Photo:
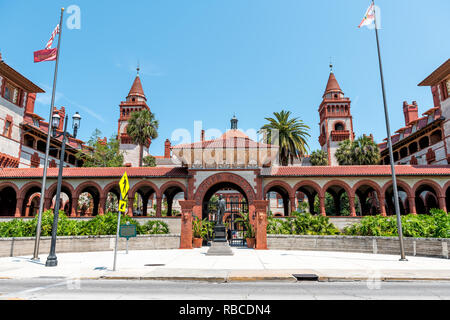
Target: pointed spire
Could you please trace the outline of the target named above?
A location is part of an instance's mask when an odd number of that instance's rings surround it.
[[[333,70],[331,70],[326,89],[325,88],[324,96],[329,93],[332,92],[334,92],[343,93],[339,85],[333,72]],[[329,66],[332,68],[332,65]]]
[[[136,96],[144,98],[146,101],[146,97],[143,90],[139,75],[139,71],[140,69],[141,68],[137,67],[137,74],[132,86],[130,90],[127,98],[132,96]]]

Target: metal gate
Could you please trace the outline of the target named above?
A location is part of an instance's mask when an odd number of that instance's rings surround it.
[[[229,242],[230,246],[246,246],[244,234],[245,230],[242,222],[236,221],[241,217],[241,213],[248,213],[248,203],[245,201],[241,201],[229,199],[226,199],[226,210],[224,216],[224,223],[227,229],[227,238]],[[217,210],[217,203],[209,203],[208,208],[208,216],[210,221],[215,221]]]

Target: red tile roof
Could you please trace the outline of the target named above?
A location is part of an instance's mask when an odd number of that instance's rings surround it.
[[[129,92],[128,96],[139,96],[145,98],[147,98],[146,97],[143,90],[139,75],[137,75]]]
[[[244,138],[239,134],[234,135],[232,134],[226,134],[232,131],[238,131],[236,130],[231,130],[226,133],[220,138],[213,140],[201,141],[188,144],[183,144],[177,145],[172,147],[172,149],[201,149],[224,148],[277,148],[277,146],[256,142],[248,138]]]
[[[187,169],[180,167],[126,167],[104,168],[82,167],[84,168],[63,168],[63,177],[68,178],[112,177],[119,179],[126,171],[128,177],[187,177]],[[0,168],[0,179],[7,178],[40,178],[43,174],[43,168]],[[54,178],[58,176],[58,168],[48,168],[48,177],[52,177]]]
[[[378,165],[373,166],[327,166],[279,167],[272,167],[271,170],[262,175],[269,176],[391,176],[391,171],[390,166]],[[426,176],[431,175],[450,176],[450,165],[442,166],[418,166],[402,165],[395,167],[396,175],[400,176],[411,175],[417,175]]]
[[[325,88],[324,97],[327,93],[331,92],[335,92],[338,91],[342,92],[342,91],[337,81],[333,72],[331,72],[328,80],[326,90]]]

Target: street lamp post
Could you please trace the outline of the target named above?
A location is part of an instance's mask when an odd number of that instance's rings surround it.
[[[57,184],[57,190],[56,194],[54,212],[54,216],[52,228],[52,235],[50,251],[48,258],[47,256],[46,266],[49,267],[53,266],[57,266],[57,258],[55,253],[56,239],[60,205],[60,197],[62,182],[62,175],[64,164],[65,149],[66,139],[68,135],[67,130],[68,116],[66,116],[64,125],[64,129],[63,133],[57,134],[56,129],[59,125],[60,121],[60,117],[57,113],[52,116],[52,124],[53,130],[52,135],[56,138],[62,136],[62,144],[60,157],[58,177]],[[73,117],[73,128],[74,132],[73,137],[75,138],[77,134],[78,129],[80,126],[81,117],[77,111]]]

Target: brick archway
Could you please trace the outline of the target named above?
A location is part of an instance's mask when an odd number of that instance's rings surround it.
[[[205,179],[200,185],[197,189],[194,195],[194,199],[197,205],[202,205],[204,198],[206,194],[210,189],[212,187],[220,183],[228,183],[233,184],[237,186],[242,189],[246,196],[249,204],[253,204],[253,202],[256,198],[255,192],[252,186],[245,179],[238,175],[233,173],[217,173]]]
[[[178,181],[170,181],[165,183],[160,187],[160,194],[163,195],[167,189],[168,189],[172,187],[177,187],[181,189],[184,194],[185,200],[186,200],[188,196],[186,188],[187,187],[180,182]]]
[[[22,209],[22,203],[23,199],[18,198],[19,193],[20,191],[18,187],[14,184],[9,182],[0,183],[0,192],[2,192],[8,188],[12,189],[15,194],[14,196],[11,194],[0,198],[0,205],[1,203],[0,211],[0,215],[5,216],[11,216],[20,217]],[[7,192],[9,191],[4,191]]]
[[[22,199],[22,209],[21,216],[29,216],[30,214],[30,207],[32,198],[36,198],[32,196],[39,193],[39,199],[41,196],[42,185],[41,182],[33,181],[30,182],[26,183],[20,190],[19,194],[18,199]],[[34,188],[35,192],[30,193],[30,191]]]
[[[263,199],[266,200],[268,192],[275,192],[281,197],[283,202],[284,216],[289,216],[290,212],[295,211],[295,194],[293,191],[291,186],[285,182],[280,180],[275,180],[267,184],[264,188],[263,195]]]
[[[360,187],[366,186],[370,187],[375,191],[378,202],[372,199],[372,207],[376,205],[373,202],[377,202],[376,209],[378,213],[385,215],[386,213],[384,209],[384,197],[381,186],[374,181],[365,179],[359,181],[353,186],[352,191],[354,195],[359,197],[359,202],[361,207],[361,211],[365,211],[364,210],[366,206],[365,201],[368,198],[369,194],[361,193],[358,196],[358,191]],[[364,212],[360,212],[361,215],[364,215]],[[368,211],[372,211],[370,206]]]

